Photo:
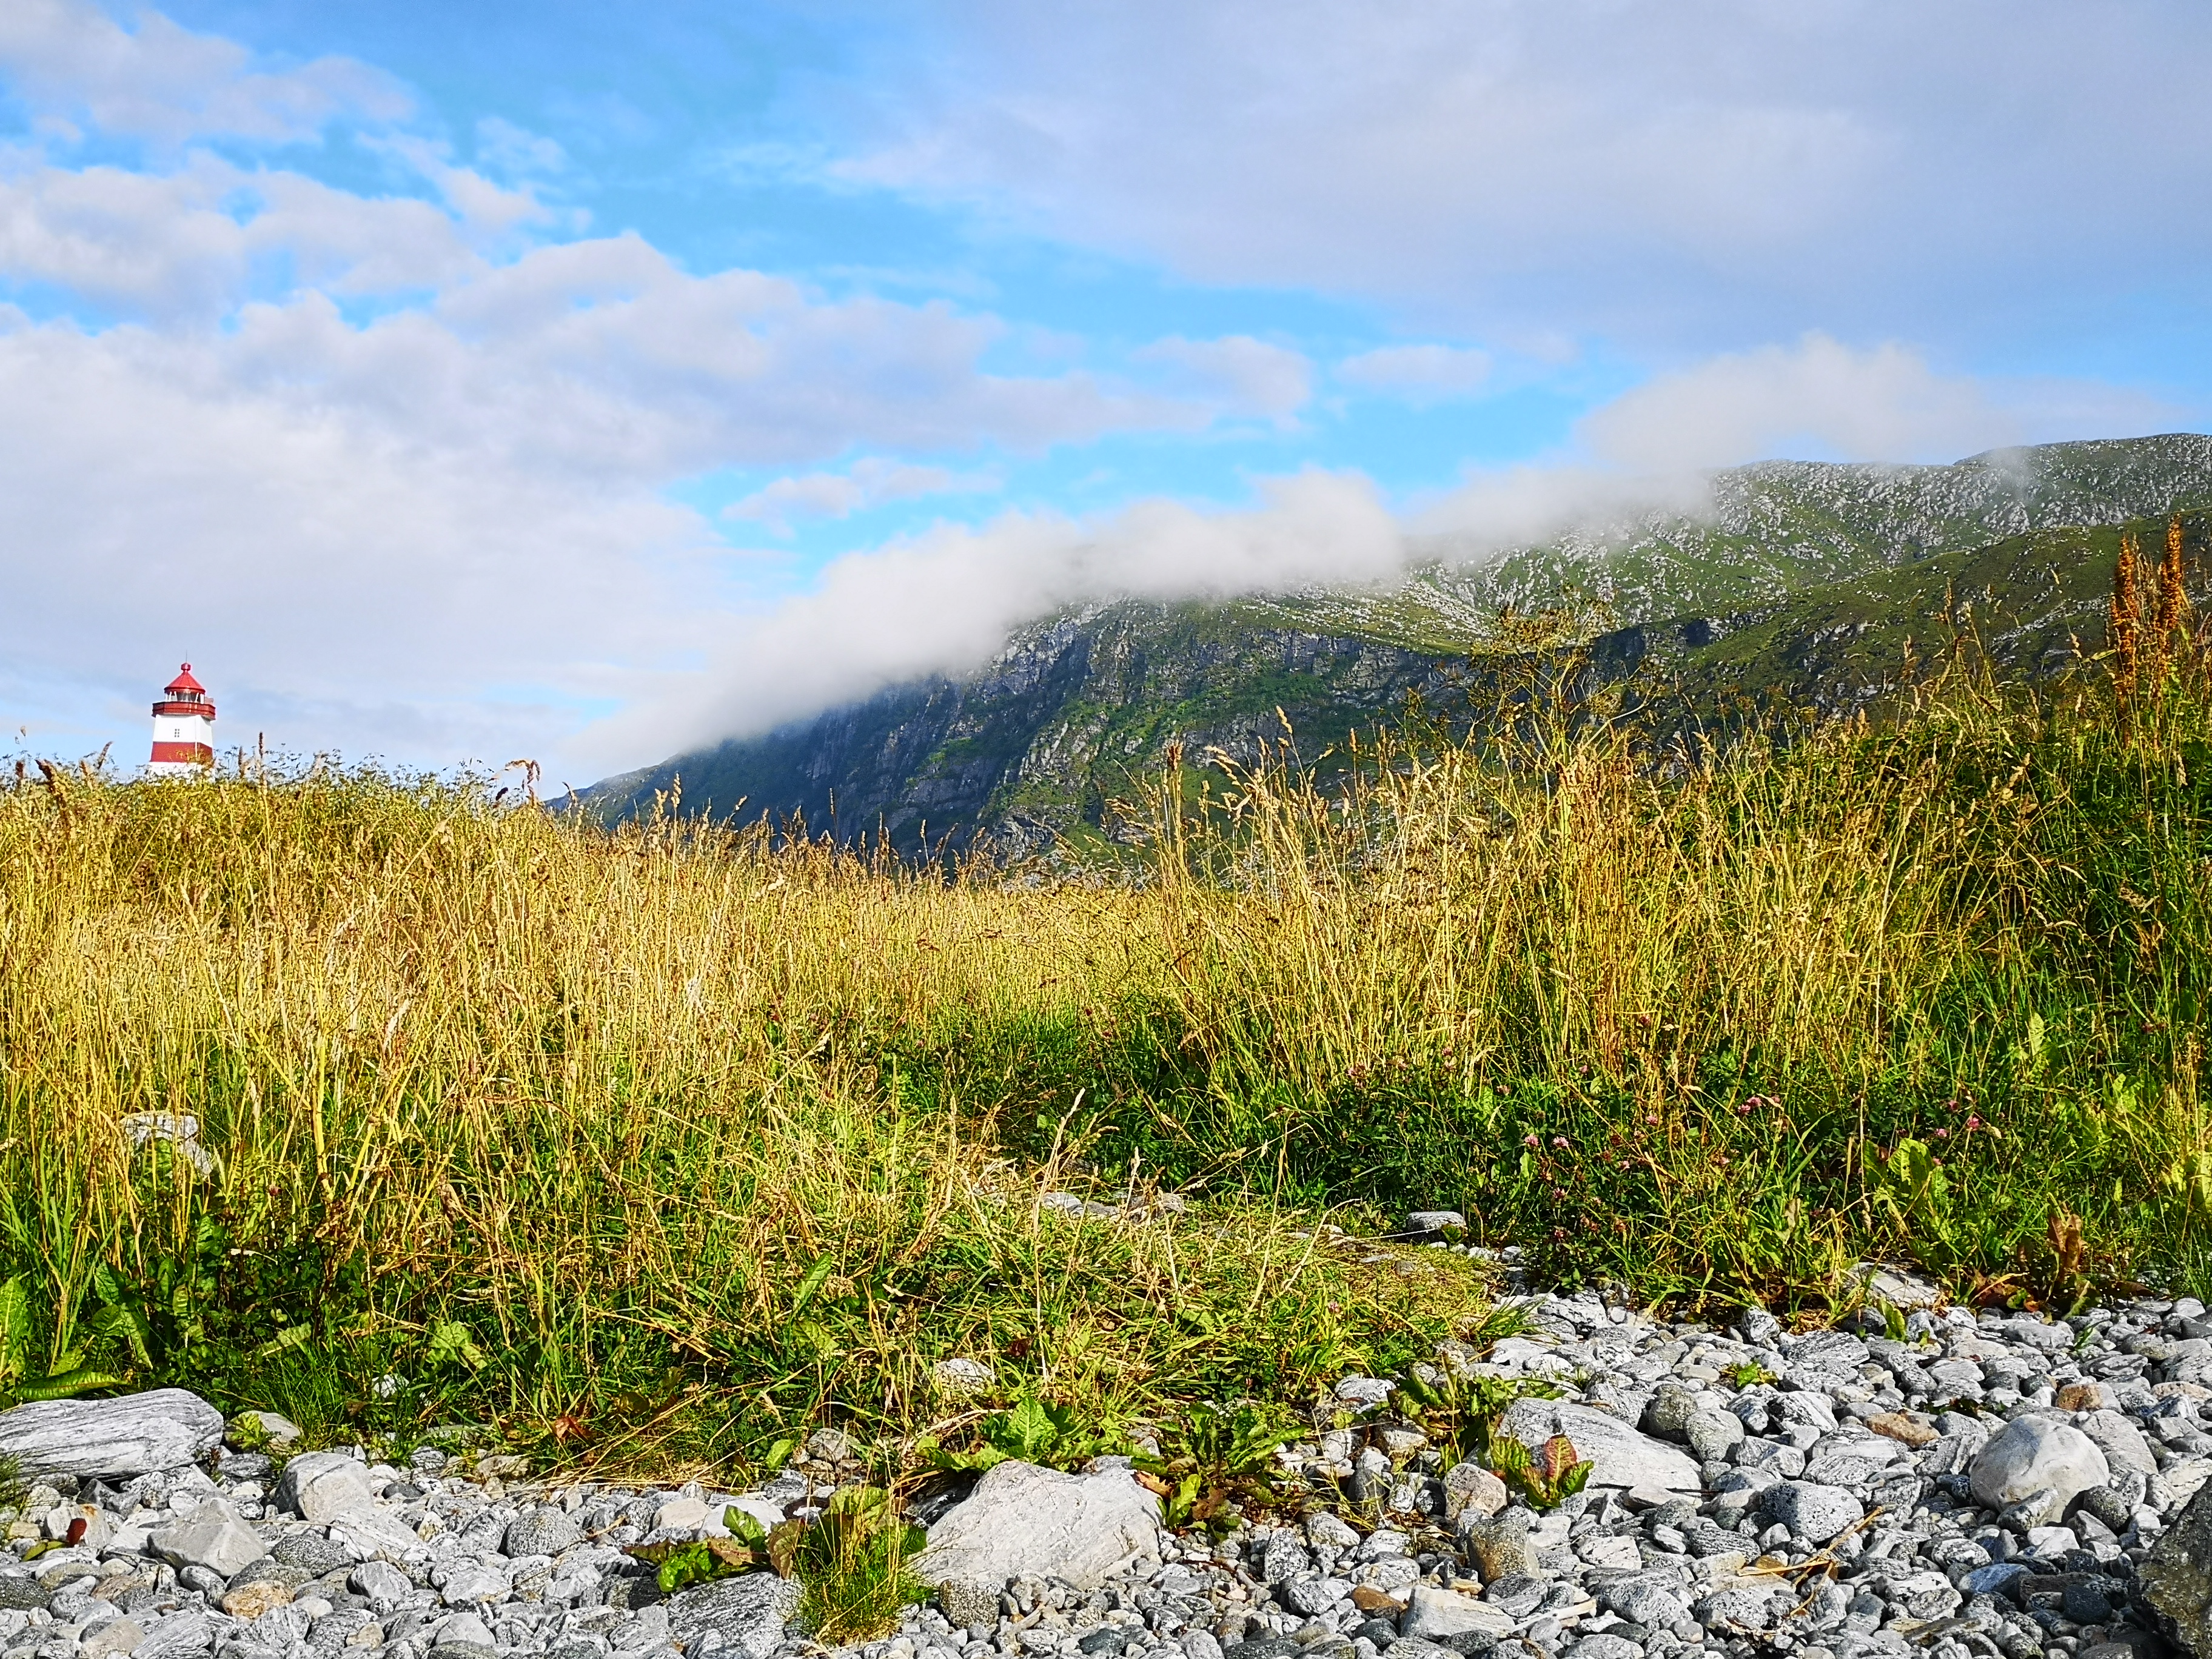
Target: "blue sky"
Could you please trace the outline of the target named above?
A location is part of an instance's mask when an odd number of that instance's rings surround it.
[[[1030,615],[1113,593],[1205,594],[1392,574],[1413,532],[1449,521],[1477,551],[1595,502],[1767,454],[1939,461],[2001,443],[2202,427],[2212,409],[2212,140],[2190,100],[2212,62],[2212,13],[2169,3],[1525,0],[842,5],[326,4],[179,0],[161,9],[13,0],[0,24],[0,607],[15,623],[0,661],[0,714],[35,751],[139,756],[144,702],[186,655],[217,694],[224,739],[442,767],[532,754],[574,782],[927,672],[958,672]]]

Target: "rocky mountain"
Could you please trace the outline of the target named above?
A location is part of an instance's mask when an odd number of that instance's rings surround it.
[[[803,823],[848,840],[884,833],[902,848],[985,838],[1006,853],[1114,833],[1115,802],[1129,800],[1175,744],[1246,757],[1286,732],[1310,756],[1404,710],[1411,696],[1437,712],[1464,708],[1516,643],[1508,616],[1567,602],[1601,619],[1595,659],[1612,675],[1638,669],[1691,720],[1747,697],[1832,713],[1882,696],[1938,641],[1965,629],[2018,672],[2051,675],[2101,641],[2100,607],[2123,526],[2157,532],[2167,514],[2187,512],[2192,554],[2201,560],[2212,502],[2212,436],[2177,434],[1993,452],[1942,467],[1770,462],[1718,474],[1707,514],[1653,514],[1486,558],[1442,539],[1396,587],[1314,591],[1216,605],[1100,604],[1030,624],[974,675],[914,682],[787,726],[603,781],[586,798],[609,818],[644,810],[676,791],[685,812]]]

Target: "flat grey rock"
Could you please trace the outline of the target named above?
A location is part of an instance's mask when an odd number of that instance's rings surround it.
[[[986,1471],[970,1496],[929,1528],[927,1547],[914,1559],[915,1570],[923,1581],[936,1586],[953,1580],[996,1588],[1018,1574],[1050,1575],[1085,1590],[1094,1589],[1137,1554],[1157,1552],[1159,1537],[1158,1499],[1122,1469],[1079,1477],[1012,1460]]]
[[[155,1553],[174,1567],[200,1566],[227,1580],[268,1553],[268,1547],[231,1505],[216,1498],[201,1503],[188,1515],[150,1534],[148,1542]]]
[[[14,1457],[27,1477],[123,1480],[191,1464],[219,1444],[225,1427],[222,1414],[199,1396],[182,1389],[164,1389],[107,1400],[68,1400],[26,1403],[0,1414],[0,1454]]]
[[[1444,1643],[1448,1638],[1478,1632],[1495,1637],[1510,1633],[1518,1625],[1514,1617],[1499,1607],[1431,1585],[1416,1584],[1412,1590],[1407,1610],[1399,1625],[1401,1637]]]
[[[798,1612],[801,1585],[769,1571],[756,1571],[713,1582],[678,1594],[665,1605],[669,1640],[690,1652],[710,1630],[720,1633],[722,1646],[752,1659],[766,1659],[785,1639],[787,1624]]]
[[[293,1458],[286,1466],[274,1494],[277,1507],[312,1522],[326,1523],[349,1511],[369,1509],[374,1501],[365,1465],[354,1457],[337,1452],[307,1452]]]
[[[1674,1497],[1699,1494],[1703,1485],[1698,1463],[1681,1449],[1643,1433],[1608,1413],[1567,1402],[1523,1397],[1515,1401],[1500,1418],[1498,1427],[1537,1452],[1554,1433],[1565,1433],[1579,1456],[1595,1464],[1589,1485],[1590,1490],[1617,1489],[1645,1504],[1658,1504]]]

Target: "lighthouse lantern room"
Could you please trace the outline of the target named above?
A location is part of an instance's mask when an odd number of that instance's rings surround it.
[[[216,709],[204,688],[193,676],[188,661],[152,707],[154,727],[149,775],[155,776],[200,775],[214,764],[213,733]]]

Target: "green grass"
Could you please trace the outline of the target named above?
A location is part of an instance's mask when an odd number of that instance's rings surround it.
[[[1544,1273],[1693,1303],[1846,1304],[1863,1256],[1917,1261],[1960,1296],[2062,1304],[2125,1280],[2207,1288],[2212,1173],[2199,1040],[2212,974],[2212,702],[2193,646],[2123,704],[2088,681],[2042,701],[1960,665],[1886,720],[1665,765],[1620,720],[1512,700],[1473,742],[1428,730],[1333,756],[1326,787],[1285,762],[1162,778],[1145,881],[1017,884],[663,822],[607,832],[577,816],[498,809],[478,790],[355,774],[148,787],[64,773],[0,790],[0,1282],[22,1275],[19,1374],[38,1379],[78,1364],[284,1413],[319,1438],[475,1440],[574,1465],[757,1474],[826,1424],[847,1429],[891,1481],[988,1447],[1028,1401],[1071,1446],[1116,1426],[1189,1424],[1200,1402],[1298,1404],[1349,1370],[1395,1370],[1490,1317],[1483,1281],[1443,1252],[1342,1247],[1324,1224],[1376,1230],[1401,1205],[1463,1208],[1480,1238],[1527,1246]],[[120,1127],[143,1112],[193,1115],[211,1168]],[[957,1355],[991,1367],[983,1395],[944,1394],[931,1367]],[[1127,1206],[1113,1220],[1068,1218],[1040,1202],[1060,1188]]]

